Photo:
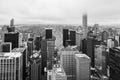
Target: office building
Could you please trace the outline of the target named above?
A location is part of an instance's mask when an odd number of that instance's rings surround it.
[[[22,54],[18,52],[11,52],[9,53],[0,53],[0,80],[24,80],[22,79],[23,75],[23,71],[22,73],[23,69],[22,65],[23,67]]]
[[[70,36],[71,44],[70,42],[71,46],[75,46],[76,44],[76,31],[72,30],[70,30]]]
[[[42,62],[41,63],[42,66],[41,69],[42,67],[41,71],[42,69],[41,73],[44,77],[45,76],[47,65],[47,41],[44,39],[42,39],[41,44],[41,57],[42,61],[41,59]]]
[[[67,80],[76,80],[76,67],[75,58],[75,54],[79,53],[79,51],[73,51],[73,50],[69,48],[70,49],[65,49],[61,51],[60,59],[61,63],[61,65],[62,65],[67,76]]]
[[[9,27],[7,28],[8,32],[15,32],[15,27]]]
[[[12,50],[12,46],[11,42],[3,42],[0,44],[1,46],[1,50],[2,48],[1,52],[10,52]]]
[[[35,50],[38,50],[39,51],[41,47],[41,43],[42,37],[38,36],[37,36],[34,43],[35,43]]]
[[[69,39],[68,31],[69,33],[68,29],[63,29],[63,45],[65,48],[65,41]]]
[[[31,55],[30,62],[30,80],[41,80],[41,57],[39,52],[36,52],[38,53],[33,53],[35,54]]]
[[[109,37],[109,33],[107,31],[103,31],[102,34],[102,40],[103,42],[107,42],[107,40]]]
[[[55,48],[54,50],[55,46],[55,39],[53,39],[49,40],[51,39],[45,41],[47,41],[47,60],[48,64],[47,62],[48,66],[47,64],[47,69],[52,69],[53,61],[54,52]]]
[[[95,48],[95,67],[98,73],[98,74],[102,76],[102,75],[106,76],[107,74],[107,62],[108,60],[107,55],[108,55],[106,51],[107,49],[108,48],[103,45],[96,45]]]
[[[81,50],[82,48],[82,46],[83,34],[79,32],[76,32],[76,45],[77,45],[79,49],[77,50]]]
[[[87,13],[83,14],[82,19],[82,23],[83,27],[87,27],[87,14],[85,14]]]
[[[28,59],[33,53],[33,41],[29,41],[27,42],[28,52]]]
[[[46,30],[45,35],[46,39],[52,39],[52,28],[45,28],[45,32]]]
[[[83,47],[81,49],[82,53],[87,54],[87,39],[82,39],[82,43],[81,47]]]
[[[4,42],[11,42],[12,44],[12,49],[20,47],[19,46],[19,33],[12,32],[10,33],[5,33],[4,36]]]
[[[14,21],[13,17],[10,21],[10,27],[13,27],[14,25]]]
[[[79,53],[80,54],[75,54],[76,64],[76,80],[90,80],[90,63],[91,61],[89,57],[85,54],[81,54]],[[75,80],[75,79],[74,78],[74,80]]]
[[[96,44],[95,43],[95,39],[92,37],[88,38],[87,39],[87,49],[86,47],[87,53],[87,57],[88,55],[91,59],[91,66],[94,67],[95,63],[94,65],[95,61],[94,51],[94,47]]]
[[[22,68],[23,71],[23,75],[22,73],[23,77],[23,80],[25,80],[27,75],[26,74],[26,67],[28,63],[27,59],[28,61],[27,56],[27,52],[26,48],[15,48],[10,52],[18,52],[22,54],[23,55],[22,59],[23,63],[22,61],[23,65],[23,70]]]
[[[52,80],[67,80],[67,76],[61,64],[59,67],[56,67],[56,65],[53,69],[52,74]]]

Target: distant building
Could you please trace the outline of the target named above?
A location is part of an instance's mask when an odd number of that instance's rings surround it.
[[[34,50],[33,45],[33,41],[27,41],[28,54],[28,58],[29,57],[33,54],[33,48]]]
[[[69,30],[67,29],[63,29],[63,45],[65,48],[66,44],[66,40],[70,39],[69,38],[69,35],[68,34]]]
[[[11,53],[0,53],[0,80],[24,80],[22,79],[23,75],[23,62],[22,59],[23,61],[22,57],[23,57],[21,53],[17,52],[11,52],[13,53],[9,52]]]
[[[78,46],[78,50],[81,50],[82,46],[83,33],[79,32],[76,32],[76,45]]]
[[[83,14],[82,19],[82,23],[83,27],[87,27],[87,14],[85,14],[87,13]]]
[[[71,46],[75,46],[76,44],[76,31],[74,30],[70,30],[70,36],[71,44],[70,42]]]
[[[52,39],[52,28],[45,28],[46,31],[45,34],[46,39]]]
[[[90,63],[91,61],[89,57],[85,54],[82,54],[78,53],[80,54],[75,54],[76,64],[76,80],[90,80]]]
[[[87,14],[83,14],[82,19],[83,32],[84,36],[83,34],[83,38],[86,38],[87,36],[88,31],[87,18]]]
[[[10,21],[10,27],[13,27],[14,25],[14,21],[13,17]]]
[[[38,50],[38,52],[41,48],[41,43],[42,37],[41,36],[37,36],[35,39],[35,43],[34,41],[35,46],[35,50]]]

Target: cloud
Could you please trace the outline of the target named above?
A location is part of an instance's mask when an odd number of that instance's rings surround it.
[[[120,0],[0,0],[0,24],[10,24],[8,23],[11,18],[15,18],[15,22],[16,24],[29,23],[58,23],[77,24],[81,24],[82,20],[82,14],[83,12],[87,12],[88,14],[88,20],[89,24],[98,22],[96,23],[108,24],[115,23],[119,23],[120,19],[120,4],[119,6]]]

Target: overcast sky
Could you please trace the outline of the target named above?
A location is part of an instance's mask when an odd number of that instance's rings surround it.
[[[88,24],[92,24],[96,23],[103,24],[119,24],[120,22],[120,0],[0,0],[0,24],[9,24],[9,20],[12,18],[16,19],[15,20],[15,23],[18,24],[41,23],[66,24],[81,24],[82,22],[82,14],[85,12],[87,12],[88,16]]]

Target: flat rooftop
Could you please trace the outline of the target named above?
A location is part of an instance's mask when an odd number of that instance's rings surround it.
[[[7,53],[0,52],[0,59],[9,58],[13,58],[18,57],[22,55],[20,52],[5,52]]]

